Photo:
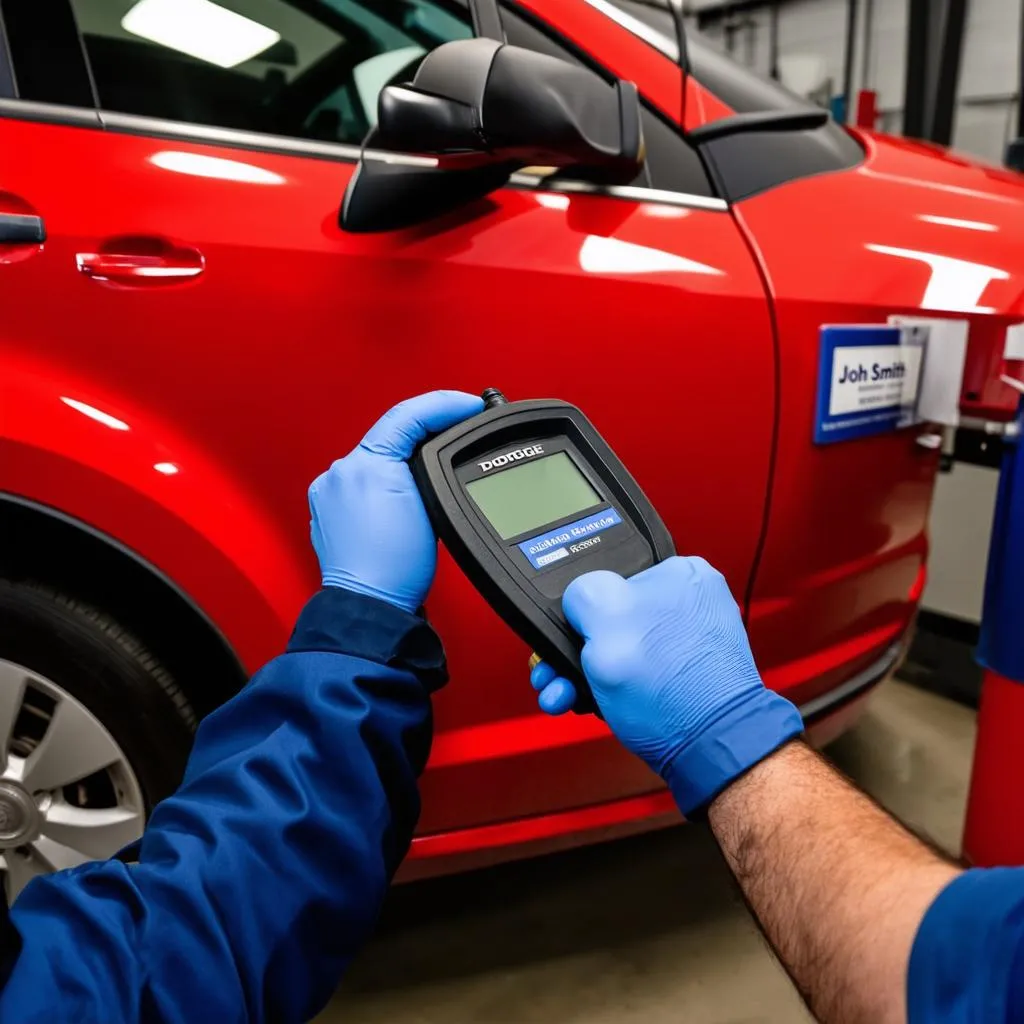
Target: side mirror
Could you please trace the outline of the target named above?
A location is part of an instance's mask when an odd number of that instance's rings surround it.
[[[1005,162],[1007,167],[1018,172],[1024,173],[1024,138],[1017,138],[1009,143],[1007,147]]]
[[[344,231],[377,232],[399,229],[431,219],[501,188],[516,170],[528,166],[579,168],[589,179],[611,184],[632,183],[643,166],[644,151],[638,94],[634,84],[621,81],[611,86],[594,73],[549,56],[482,38],[445,43],[423,59],[412,85],[387,85],[379,96],[378,127],[367,137],[359,165],[349,184],[339,219]]]

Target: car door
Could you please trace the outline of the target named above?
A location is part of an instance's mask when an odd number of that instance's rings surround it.
[[[75,0],[49,8],[45,23],[24,0],[4,3],[19,92],[1,105],[0,142],[11,155],[0,172],[0,190],[44,220],[48,242],[30,258],[1,265],[6,341],[75,379],[115,417],[147,416],[172,428],[239,485],[289,552],[311,592],[318,582],[308,544],[307,484],[393,402],[432,387],[501,388],[512,398],[554,395],[582,405],[626,461],[663,514],[682,551],[700,551],[722,568],[738,598],[748,587],[763,520],[774,412],[774,357],[767,303],[758,269],[724,202],[714,196],[700,161],[678,134],[679,69],[581,1],[505,12],[510,41],[555,50],[640,84],[650,163],[636,187],[606,189],[571,181],[541,189],[527,176],[474,208],[388,236],[348,236],[337,225],[338,208],[382,84],[408,72],[430,46],[471,32],[465,8],[445,0],[232,0],[233,29],[221,38],[211,27],[171,47],[170,1],[147,0],[148,21],[129,0]],[[424,784],[424,830],[436,831],[601,802],[650,790],[654,780],[590,718],[544,719],[525,680],[527,652],[445,558],[429,610],[447,646],[454,683],[438,698],[434,756]],[[251,669],[281,648],[303,595],[298,586],[272,598],[275,625],[240,622],[227,601],[205,608]],[[188,593],[202,585],[202,567],[161,560],[159,543],[152,560]],[[558,43],[562,17],[595,44],[589,55]],[[41,34],[54,52],[63,33],[66,65],[39,58]],[[125,515],[122,543],[153,546]]]
[[[893,665],[921,595],[928,548],[928,518],[939,458],[932,424],[824,446],[813,442],[821,330],[829,324],[885,324],[895,315],[954,317],[971,321],[972,339],[1005,330],[1006,322],[987,317],[977,305],[989,282],[1005,273],[978,261],[984,245],[969,246],[975,231],[930,225],[929,218],[959,207],[969,191],[928,181],[943,169],[922,159],[917,171],[927,185],[917,185],[906,167],[891,180],[887,160],[902,147],[878,146],[830,121],[812,129],[738,134],[708,142],[704,152],[738,222],[757,251],[771,290],[778,334],[780,386],[778,440],[767,535],[748,609],[748,626],[759,665],[768,684],[787,691],[806,709],[828,707],[839,684],[851,698]],[[807,104],[730,61],[702,40],[690,41],[691,73],[736,115],[799,113]],[[957,283],[966,281],[966,298],[957,295]]]
[[[975,307],[979,297],[970,293],[1008,275],[980,260],[978,250],[992,245],[982,232],[999,230],[981,215],[965,230],[963,207],[980,190],[928,180],[949,170],[921,159],[916,170],[927,183],[916,187],[906,166],[893,173],[901,148],[853,137],[819,110],[734,62],[694,31],[687,36],[687,127],[705,129],[701,153],[761,264],[774,306],[779,352],[778,442],[766,534],[746,613],[753,648],[766,682],[794,699],[812,718],[860,694],[891,667],[921,594],[927,550],[927,520],[939,453],[917,441],[928,426],[823,447],[812,443],[820,332],[825,324],[883,324],[895,314],[968,314],[973,345],[992,348],[1007,324]],[[675,53],[675,23],[668,7],[629,0],[610,0],[618,19],[663,52]],[[744,130],[713,137],[705,127],[735,114],[745,115]],[[799,121],[785,129],[778,118],[809,113],[823,119],[816,128]],[[773,131],[756,130],[757,115],[774,117]],[[942,200],[962,212],[936,211]],[[927,225],[927,244],[918,218]]]

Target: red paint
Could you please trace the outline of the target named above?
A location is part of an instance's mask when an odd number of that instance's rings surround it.
[[[818,327],[825,322],[882,322],[890,313],[920,311],[931,273],[925,262],[868,250],[867,245],[921,251],[999,269],[974,301],[995,311],[972,313],[969,408],[1001,415],[1013,393],[990,380],[1001,361],[1000,331],[1024,315],[1018,240],[1024,233],[1024,191],[1017,177],[912,144],[865,136],[869,157],[859,169],[793,182],[739,204],[734,213],[505,189],[476,207],[416,228],[383,236],[348,236],[337,228],[337,210],[353,164],[26,121],[0,120],[6,162],[0,175],[2,208],[33,210],[45,219],[49,239],[12,260],[0,251],[4,380],[0,438],[0,489],[51,506],[111,536],[165,573],[208,614],[250,670],[281,650],[301,603],[317,586],[304,491],[311,479],[355,444],[368,424],[395,401],[433,387],[502,387],[512,398],[554,394],[581,405],[623,457],[660,510],[683,552],[699,552],[722,569],[739,600],[751,591],[751,634],[767,681],[801,702],[829,690],[871,663],[907,626],[916,605],[937,456],[914,445],[914,431],[819,449],[811,444]],[[453,680],[437,699],[435,756],[423,780],[423,834],[477,836],[517,845],[521,820],[546,821],[552,836],[590,834],[576,814],[626,806],[625,828],[645,827],[662,813],[648,802],[653,777],[593,719],[541,717],[526,679],[528,653],[445,556],[429,609],[448,647]],[[647,99],[672,118],[680,118],[684,84],[672,63],[583,2],[526,4],[617,74],[634,79]],[[686,123],[727,115],[722,102],[688,81]],[[181,173],[195,155],[234,162],[244,181]],[[768,493],[776,412],[779,438],[765,549],[753,579]],[[925,222],[921,213],[991,223],[987,233]],[[138,269],[201,270],[190,278],[140,273]],[[770,301],[778,321],[778,367]]]
[[[677,822],[682,819],[670,793],[664,789],[642,796],[561,813],[469,829],[456,833],[443,833],[418,837],[413,842],[409,857],[414,860],[449,856],[470,850],[479,851],[549,840],[562,835],[609,829],[631,821],[662,817]]]
[[[405,882],[458,870],[481,867],[520,857],[542,855],[594,842],[605,841],[678,824],[683,821],[667,789],[661,788],[639,796],[546,815],[528,816],[494,824],[416,836],[397,881]],[[854,724],[865,707],[870,694],[865,694],[809,727],[808,739],[814,746],[823,747],[836,739]],[[438,746],[436,742],[431,766],[438,767]],[[655,777],[647,774],[648,787]],[[594,722],[594,719],[576,719],[580,722]]]
[[[916,578],[908,593],[908,600],[911,604],[916,606],[920,601],[926,586],[928,576],[927,569],[927,565],[922,565]]]
[[[1024,788],[1019,784],[1024,772],[1024,746],[1020,743],[1024,726],[1024,685],[987,670],[984,676],[978,720],[978,730],[963,841],[963,856],[972,865],[982,867],[1023,865],[1024,861]]]
[[[1012,417],[1017,401],[1012,390],[991,380],[1001,363],[1006,326],[1021,318],[1024,272],[1017,241],[1024,232],[1024,188],[1018,177],[906,141],[862,135],[868,158],[854,170],[803,179],[739,203],[735,213],[761,259],[775,300],[780,342],[779,445],[767,540],[749,608],[751,638],[766,680],[785,679],[797,659],[820,659],[824,670],[787,690],[800,702],[826,691],[855,666],[864,667],[878,653],[836,658],[837,652],[856,649],[868,635],[895,636],[907,629],[920,594],[917,584],[927,552],[927,521],[939,453],[917,446],[914,438],[929,427],[818,448],[811,443],[817,370],[817,335],[823,323],[884,323],[893,313],[963,317],[971,322],[964,411],[977,415]]]

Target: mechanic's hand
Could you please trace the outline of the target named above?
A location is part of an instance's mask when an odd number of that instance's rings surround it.
[[[684,814],[702,807],[740,775],[803,729],[802,719],[792,703],[766,689],[755,666],[739,610],[723,577],[703,559],[674,557],[627,580],[607,570],[585,574],[572,582],[563,596],[563,609],[569,622],[585,639],[581,662],[600,711],[621,742],[661,775],[669,784]],[[569,681],[557,677],[551,666],[541,662],[530,675],[543,710],[556,715],[571,709],[576,692]]]
[[[421,606],[432,583],[436,567],[438,544],[407,462],[418,445],[430,435],[444,430],[483,410],[482,398],[458,391],[434,391],[396,405],[373,426],[356,449],[315,480],[308,490],[312,543],[320,563],[323,585],[339,587],[381,599],[413,613]]]

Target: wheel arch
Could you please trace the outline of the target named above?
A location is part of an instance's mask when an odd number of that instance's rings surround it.
[[[63,589],[103,609],[138,636],[142,637],[161,662],[167,666],[201,716],[236,693],[248,676],[240,657],[212,619],[183,589],[141,555],[99,530],[63,512],[19,496],[0,492],[0,534],[14,541],[0,548],[0,576],[13,581],[30,580]]]
[[[261,491],[274,482],[253,480],[206,440],[199,424],[187,424],[119,389],[110,389],[72,365],[47,360],[19,347],[5,370],[0,418],[0,565],[78,596],[122,621],[175,675],[198,711],[219,702],[201,692],[207,688],[220,699],[235,691],[246,676],[282,651],[299,610],[315,588],[315,560],[301,532],[270,513]],[[295,495],[296,528],[301,522],[305,495]]]

